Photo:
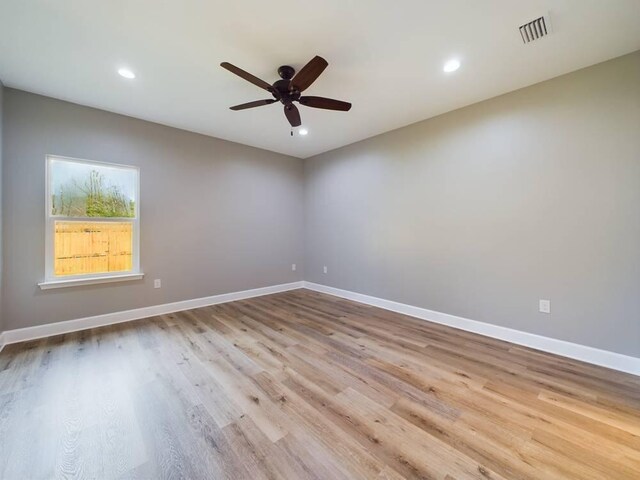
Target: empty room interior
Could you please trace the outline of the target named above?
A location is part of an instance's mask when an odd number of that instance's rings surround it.
[[[22,0],[0,1],[0,479],[431,480],[640,479],[640,0],[364,0],[282,1]]]

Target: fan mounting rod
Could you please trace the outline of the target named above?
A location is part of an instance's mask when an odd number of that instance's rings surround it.
[[[292,66],[285,65],[278,68],[278,73],[281,78],[285,80],[291,80],[295,74],[295,70]]]

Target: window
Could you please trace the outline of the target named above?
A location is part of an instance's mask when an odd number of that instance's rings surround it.
[[[139,270],[139,169],[134,167],[52,156],[47,156],[46,273],[42,288],[109,281],[142,277]]]

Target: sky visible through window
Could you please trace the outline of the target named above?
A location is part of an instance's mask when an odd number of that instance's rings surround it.
[[[131,201],[135,201],[136,180],[134,171],[130,168],[84,163],[53,159],[51,167],[51,189],[52,193],[59,191],[60,187],[74,179],[80,180],[88,177],[91,171],[95,170],[103,174],[107,180],[107,184],[119,187],[120,191]]]
[[[78,162],[69,160],[53,158],[50,165],[50,189],[53,215],[100,217],[131,217],[135,215],[135,209],[137,182],[137,171],[131,168]]]

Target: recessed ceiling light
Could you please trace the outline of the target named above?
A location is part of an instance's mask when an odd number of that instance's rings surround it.
[[[451,59],[444,64],[443,70],[448,73],[456,71],[460,66],[461,65],[459,60],[455,59]]]
[[[298,134],[304,136],[308,134],[308,130],[305,128],[301,128],[303,129],[300,129],[298,133],[300,133]]]
[[[120,68],[118,71],[119,75],[120,75],[125,78],[129,79],[133,79],[135,78],[135,74],[130,70],[126,68]]]

